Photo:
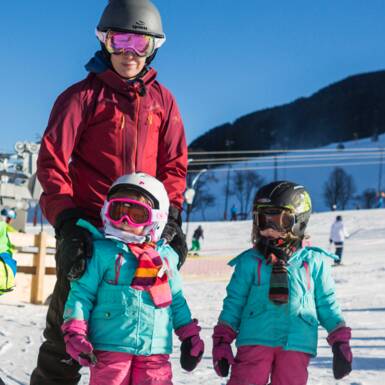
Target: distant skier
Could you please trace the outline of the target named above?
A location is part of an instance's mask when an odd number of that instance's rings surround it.
[[[0,219],[0,296],[8,292],[12,291],[15,285],[16,267],[16,262],[13,258],[13,248],[8,236],[8,225],[6,221]],[[5,385],[1,378],[0,379],[0,385]],[[4,212],[2,211],[0,215],[4,217]]]
[[[308,193],[303,186],[290,182],[282,181],[271,183],[262,187],[255,196],[253,207],[253,220],[252,239],[254,247],[244,252],[229,263],[236,268],[227,289],[227,295],[223,303],[223,308],[213,334],[213,362],[216,373],[224,377],[228,375],[229,367],[232,366],[230,379],[227,385],[279,385],[303,385],[307,384],[309,360],[317,354],[318,323],[328,331],[327,341],[332,348],[334,378],[339,379],[350,373],[352,366],[352,355],[349,343],[351,336],[351,329],[346,325],[336,298],[333,280],[327,260],[332,255],[324,250],[316,247],[301,248],[301,244],[311,213],[311,201]],[[235,339],[238,350],[235,359],[232,352],[231,344]]]
[[[13,258],[13,246],[10,241],[8,234],[7,223],[4,221],[0,221],[0,295],[1,295],[14,289],[15,284],[16,268],[16,262]]]
[[[190,250],[191,251],[196,252],[197,255],[200,250],[201,248],[200,242],[200,238],[204,239],[204,234],[203,229],[201,225],[199,225],[195,230],[192,237],[192,246]]]
[[[334,263],[338,265],[341,264],[342,259],[344,242],[345,238],[349,238],[349,235],[344,226],[341,215],[337,215],[335,222],[332,224],[330,232],[329,242],[330,244],[334,243],[335,247],[335,254],[340,258]]]
[[[236,221],[237,219],[238,214],[237,213],[237,209],[235,205],[236,204],[233,204],[230,211],[231,217],[231,221]]]
[[[12,225],[13,220],[15,220],[17,216],[15,209],[7,208],[3,208],[0,213],[0,214],[4,221],[7,225],[7,231],[8,233],[17,231]]]
[[[379,208],[383,208],[384,206],[385,193],[384,192],[380,192],[378,195],[378,197],[376,207]]]

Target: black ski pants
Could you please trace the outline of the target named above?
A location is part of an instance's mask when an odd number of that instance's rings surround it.
[[[65,273],[58,268],[59,263],[56,263],[57,269],[57,279],[51,301],[48,310],[46,320],[46,327],[43,334],[46,339],[43,343],[40,348],[36,367],[31,376],[30,385],[77,385],[81,377],[79,373],[80,365],[72,359],[66,352],[63,337],[60,329],[63,321],[63,315],[64,307],[68,294],[70,288],[70,284]]]
[[[334,263],[339,264],[340,264],[342,260],[343,250],[344,242],[334,242],[335,248],[335,253],[339,258],[339,260]]]

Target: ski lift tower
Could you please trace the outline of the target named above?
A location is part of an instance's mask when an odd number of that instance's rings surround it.
[[[12,223],[15,228],[19,230],[25,230],[25,226],[27,219],[27,212],[31,202],[36,198],[32,196],[28,187],[30,179],[35,175],[37,158],[40,145],[33,142],[17,142],[15,145],[15,153],[11,154],[0,154],[0,207],[16,208],[17,216],[16,220]]]

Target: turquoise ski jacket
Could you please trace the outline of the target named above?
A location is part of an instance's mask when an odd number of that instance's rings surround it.
[[[326,259],[335,257],[320,248],[308,247],[299,250],[292,256],[288,262],[289,292],[289,304],[277,305],[270,301],[268,297],[272,267],[256,249],[249,249],[231,261],[228,265],[235,266],[231,280],[227,287],[227,295],[223,303],[223,308],[218,321],[230,325],[237,333],[236,346],[259,345],[275,347],[281,346],[286,350],[301,351],[315,356],[317,352],[318,332],[318,324],[322,326],[329,332],[345,324],[335,294],[334,282],[331,275],[330,267]]]
[[[88,262],[86,272],[79,280],[71,282],[71,287],[64,311],[64,321],[75,319],[88,321],[89,329],[89,339],[95,349],[108,351],[125,352],[136,355],[168,354],[172,353],[172,338],[173,330],[192,322],[190,311],[183,294],[180,275],[177,269],[178,256],[169,245],[159,243],[157,249],[162,259],[167,261],[169,265],[169,281],[172,293],[172,304],[165,308],[158,308],[154,305],[148,292],[134,289],[130,287],[137,265],[137,259],[123,242],[105,238],[96,228],[86,221],[79,220],[78,224],[88,229],[94,236],[94,251],[93,256]],[[117,260],[122,261],[121,255],[124,259],[118,275],[115,269]]]

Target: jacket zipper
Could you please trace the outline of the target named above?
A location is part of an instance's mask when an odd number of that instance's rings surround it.
[[[138,141],[139,121],[139,117],[140,101],[140,97],[137,93],[136,95],[137,106],[136,117],[136,123],[135,121],[136,127],[136,132],[135,137],[134,150],[133,152],[135,156],[132,162],[132,168],[133,168],[132,172],[136,172],[136,168],[138,156]]]
[[[121,145],[122,159],[123,159],[122,164],[122,168],[121,175],[123,175],[125,174],[126,166],[126,155],[125,136],[125,116],[123,112],[122,114],[120,128]]]

